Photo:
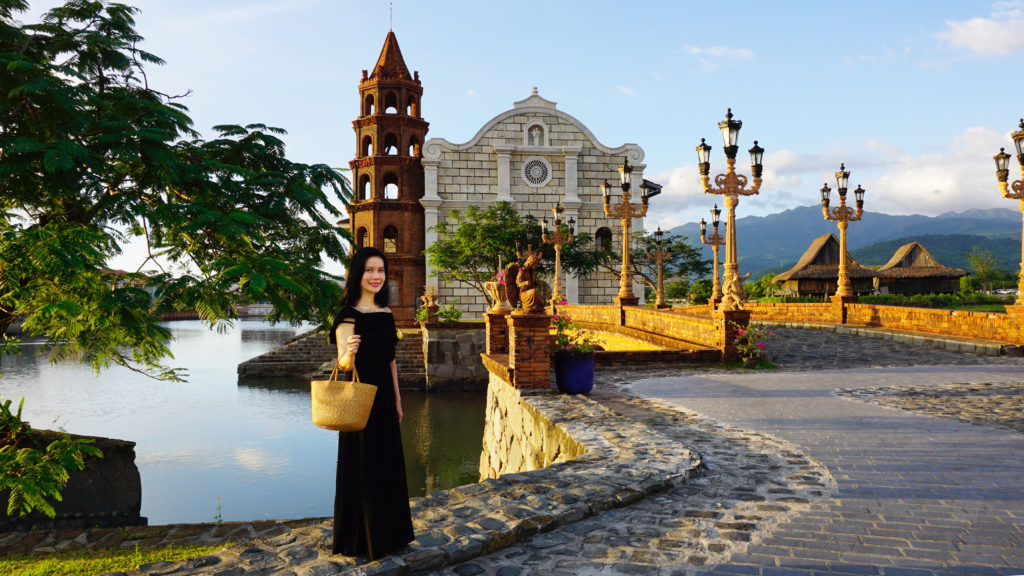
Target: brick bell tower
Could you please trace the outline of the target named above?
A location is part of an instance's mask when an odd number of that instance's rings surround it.
[[[349,207],[351,231],[357,247],[374,246],[385,252],[388,262],[388,287],[391,292],[391,307],[398,327],[413,326],[417,298],[425,282],[424,210],[419,201],[424,195],[424,174],[421,162],[423,145],[429,124],[421,118],[422,87],[417,72],[411,75],[404,61],[395,34],[390,30],[375,67],[369,75],[363,70],[359,86],[360,115],[352,124],[356,134],[357,156],[349,163],[355,195]]]

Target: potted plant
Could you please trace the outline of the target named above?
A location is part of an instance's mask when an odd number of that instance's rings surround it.
[[[556,331],[554,360],[556,384],[560,392],[568,394],[587,394],[592,390],[594,382],[594,351],[597,345],[597,341],[592,332],[575,324],[570,316],[563,314],[556,314],[553,318],[553,325]]]

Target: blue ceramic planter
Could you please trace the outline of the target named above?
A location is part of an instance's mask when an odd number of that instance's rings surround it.
[[[554,360],[556,385],[559,391],[566,394],[587,394],[592,390],[594,383],[594,376],[595,358],[593,352],[583,354],[566,352],[561,350],[556,350]]]

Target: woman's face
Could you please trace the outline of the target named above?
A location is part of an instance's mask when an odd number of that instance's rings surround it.
[[[384,263],[383,259],[378,256],[373,256],[367,259],[361,282],[361,289],[372,294],[379,292],[384,285],[386,278]]]

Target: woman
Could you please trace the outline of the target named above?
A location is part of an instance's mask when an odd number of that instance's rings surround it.
[[[335,318],[330,339],[337,344],[339,363],[342,369],[348,371],[355,367],[361,381],[378,387],[366,428],[361,432],[340,432],[335,509],[333,553],[349,556],[365,555],[377,559],[401,548],[414,539],[399,423],[403,417],[395,359],[397,336],[394,319],[388,307],[387,266],[384,254],[375,248],[367,247],[358,250],[352,259],[342,299],[344,308]]]

